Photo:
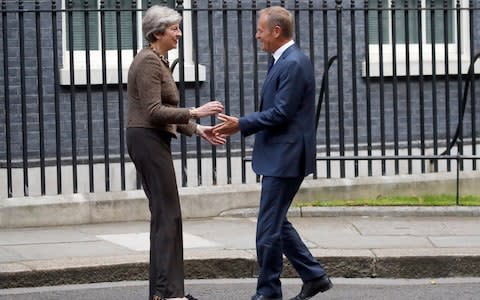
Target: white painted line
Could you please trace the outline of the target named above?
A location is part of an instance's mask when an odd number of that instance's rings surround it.
[[[134,251],[149,251],[149,232],[143,232],[141,233],[117,234],[97,235],[97,238],[122,246]],[[204,248],[219,247],[219,244],[208,240],[198,236],[187,233],[183,233],[183,241],[185,249],[194,248]]]

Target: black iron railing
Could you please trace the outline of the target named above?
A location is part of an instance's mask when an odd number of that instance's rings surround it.
[[[267,54],[258,49],[255,33],[259,10],[270,5],[284,5],[295,15],[295,41],[312,60],[315,70],[318,94],[317,124],[318,168],[314,178],[354,177],[477,170],[479,126],[478,108],[480,63],[477,59],[480,48],[480,10],[477,1],[453,0],[403,1],[398,0],[342,1],[269,1],[265,0],[153,1],[100,1],[66,0],[2,1],[0,14],[2,34],[0,65],[0,197],[138,189],[140,185],[125,149],[126,76],[129,62],[144,45],[140,24],[143,11],[153,4],[171,5],[183,15],[183,37],[177,53],[172,52],[171,62],[177,58],[174,72],[184,106],[197,106],[211,99],[223,101],[228,114],[240,116],[257,110],[267,63]],[[258,179],[249,167],[253,137],[231,136],[225,147],[212,147],[199,139],[181,137],[172,144],[180,186],[210,185],[253,182]],[[199,121],[203,124],[215,124],[215,118]]]

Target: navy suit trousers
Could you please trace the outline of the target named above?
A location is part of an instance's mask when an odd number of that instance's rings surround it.
[[[283,253],[285,255],[299,274],[303,281],[308,281],[317,278],[326,274],[323,268],[312,255],[293,226],[287,219],[287,213],[292,201],[300,186],[304,178],[302,177],[285,178],[264,176],[262,180],[262,188],[256,234],[256,242],[257,256],[260,270],[257,285],[257,294],[272,298],[281,298],[282,296],[280,277],[283,266]]]

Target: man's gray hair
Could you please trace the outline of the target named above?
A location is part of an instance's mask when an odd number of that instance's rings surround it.
[[[267,23],[272,30],[275,26],[279,26],[282,30],[283,37],[288,38],[293,38],[294,32],[294,19],[293,14],[283,7],[277,6],[271,6],[261,10],[260,13],[267,15]]]
[[[145,39],[150,43],[154,42],[156,39],[154,36],[155,33],[159,33],[163,34],[168,26],[179,23],[182,19],[181,15],[176,11],[170,8],[164,6],[154,5],[147,10],[142,20],[142,29]]]

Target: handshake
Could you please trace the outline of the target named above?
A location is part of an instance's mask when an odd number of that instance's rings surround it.
[[[194,108],[194,115],[198,118],[204,117],[206,116],[217,115],[217,118],[223,122],[213,126],[209,126],[197,124],[195,133],[199,136],[203,138],[213,145],[221,145],[225,144],[227,137],[236,133],[240,130],[238,118],[231,116],[223,114],[224,107],[222,103],[218,101],[209,101],[209,102],[197,108]]]

